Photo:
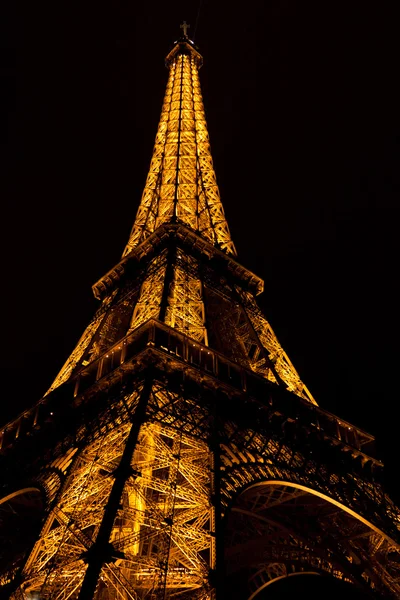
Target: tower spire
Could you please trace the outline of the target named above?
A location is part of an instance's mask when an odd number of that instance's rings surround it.
[[[183,34],[166,58],[166,65],[169,70],[168,80],[149,171],[131,234],[124,252],[124,256],[128,254],[148,237],[163,223],[172,222],[184,224],[208,241],[231,256],[236,254],[224,213],[214,170],[200,84],[198,71],[202,64],[202,57],[187,35],[188,24],[184,22],[181,26]]]
[[[277,339],[270,325],[258,307],[255,296],[263,291],[263,281],[235,261],[236,253],[225,217],[214,170],[198,74],[203,59],[194,43],[186,35],[188,25],[184,23],[184,36],[177,41],[165,60],[170,72],[149,171],[132,231],[120,263],[93,286],[94,295],[103,303],[52,385],[49,392],[76,375],[80,369],[94,362],[110,346],[151,319],[156,319],[199,343],[212,347],[272,382],[285,387],[311,403],[317,404]],[[131,269],[139,268],[141,275],[128,285],[126,278]],[[223,270],[217,277],[209,265],[210,258],[215,259]],[[220,298],[221,294],[230,297],[227,302]],[[150,261],[145,267],[143,257]]]

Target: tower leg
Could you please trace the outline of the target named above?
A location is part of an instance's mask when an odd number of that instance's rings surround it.
[[[224,582],[225,578],[224,565],[223,526],[221,507],[221,484],[220,477],[221,469],[220,450],[218,410],[216,401],[214,406],[212,440],[211,438],[212,461],[211,478],[213,510],[213,527],[214,537],[212,545],[213,555],[211,560],[212,568],[210,575],[210,581],[212,592],[212,600],[224,600]]]
[[[114,474],[115,479],[110,493],[102,522],[100,526],[97,538],[95,543],[88,553],[87,558],[88,565],[79,596],[79,600],[93,600],[103,564],[107,559],[111,559],[113,549],[109,541],[116,515],[119,508],[124,487],[127,480],[132,474],[131,462],[138,439],[140,428],[144,420],[146,412],[146,408],[151,388],[151,381],[147,381],[142,391],[138,406],[133,417],[133,421],[119,465]]]

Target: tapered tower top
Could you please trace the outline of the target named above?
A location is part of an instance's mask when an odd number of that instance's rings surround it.
[[[182,223],[211,243],[228,254],[236,255],[236,253],[225,217],[214,170],[198,72],[202,62],[202,56],[187,35],[188,26],[185,21],[181,26],[183,33],[166,58],[166,65],[169,70],[169,76],[149,171],[134,225],[127,245],[124,252],[124,256],[128,254],[165,222]]]
[[[198,49],[194,43],[187,34],[187,30],[191,27],[185,21],[179,26],[183,30],[183,34],[174,44],[174,46],[170,53],[167,56],[165,60],[167,68],[169,68],[171,62],[174,61],[179,54],[187,55],[194,59],[197,64],[197,67],[200,68],[203,63],[203,58]]]

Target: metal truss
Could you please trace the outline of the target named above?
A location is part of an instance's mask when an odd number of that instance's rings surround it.
[[[92,362],[119,338],[153,318],[158,318],[198,342],[208,345],[210,336],[214,344],[236,361],[277,384],[284,384],[290,390],[311,402],[316,403],[279,343],[271,327],[257,306],[253,293],[229,280],[234,270],[244,269],[235,263],[227,267],[230,271],[223,284],[229,296],[225,301],[220,298],[213,302],[213,287],[221,284],[221,276],[211,283],[209,307],[205,301],[207,278],[216,279],[204,263],[213,253],[206,245],[221,249],[225,255],[232,256],[236,254],[225,218],[213,166],[198,72],[203,60],[188,37],[183,37],[176,45],[166,59],[169,76],[149,172],[133,228],[121,262],[110,275],[109,279],[115,284],[124,268],[124,260],[136,253],[145,255],[151,247],[154,255],[149,257],[141,275],[135,274],[141,290],[127,298],[125,309],[131,315],[130,324],[121,332],[118,320],[122,320],[121,296],[126,298],[125,285],[111,287],[101,307],[49,390],[53,390],[73,376],[79,368]],[[156,249],[154,236],[168,223],[182,225],[204,241],[201,260],[187,252],[176,237],[174,251],[167,247]]]
[[[263,347],[267,350],[269,360],[271,361],[282,381],[287,385],[287,389],[306,399],[315,404],[316,402],[309,390],[301,380],[297,372],[286,353],[280,344],[271,326],[262,313],[257,305],[255,298],[248,292],[239,289],[237,290],[241,297],[247,313]]]
[[[135,307],[130,328],[133,329],[138,327],[152,317],[158,318],[160,309],[164,286],[165,276],[167,264],[167,254],[165,250],[163,253],[153,259],[149,266],[148,273],[142,285],[138,301]]]
[[[274,403],[249,401],[248,396],[233,394],[229,385],[221,397],[221,382],[186,379],[180,384],[175,375],[180,372],[178,362],[159,379],[151,377],[150,386],[132,382],[133,392],[108,390],[108,403],[86,423],[82,422],[73,438],[78,446],[55,458],[53,464],[40,470],[39,480],[49,488],[49,512],[38,540],[22,571],[22,586],[11,595],[14,600],[38,593],[48,599],[88,598],[113,600],[119,598],[215,598],[215,590],[211,574],[216,565],[218,543],[223,544],[228,589],[238,571],[248,579],[248,594],[284,572],[323,572],[360,586],[366,586],[390,599],[400,591],[399,548],[400,515],[372,475],[360,472],[353,458],[340,446],[334,462],[329,461],[327,440],[308,434],[306,441],[301,435],[300,423],[291,431],[281,425],[289,414],[284,402],[278,400],[281,417],[276,421]],[[78,405],[84,407],[91,397],[92,407],[101,397],[101,378],[86,398],[77,396]],[[86,579],[95,580],[92,595],[82,594]],[[64,482],[54,477],[54,468],[68,475]],[[105,522],[110,522],[103,545],[99,542]],[[216,527],[220,510],[224,533]]]
[[[399,548],[376,532],[373,527],[323,498],[301,489],[280,485],[265,484],[251,487],[240,495],[230,511],[226,540],[226,558],[231,574],[239,570],[248,580],[247,590],[251,598],[276,578],[300,572],[327,574],[360,587],[369,587],[379,594],[398,594],[400,569],[398,565]]]
[[[216,184],[198,76],[201,57],[187,37],[181,38],[167,58],[169,78],[149,173],[131,236],[121,261],[92,287],[102,304],[44,399],[0,430],[0,462],[4,479],[0,501],[0,537],[6,546],[0,550],[0,598],[56,600],[220,600],[233,594],[239,573],[248,599],[275,579],[300,572],[326,573],[390,598],[400,597],[400,513],[385,493],[380,482],[382,464],[372,456],[373,437],[318,407],[256,304],[264,282],[237,262]],[[7,541],[16,520],[21,533],[13,546]],[[32,526],[23,537],[30,509]]]
[[[166,312],[165,321],[169,326],[173,327],[199,342],[208,345],[207,331],[205,325],[205,313],[201,280],[198,275],[192,275],[193,270],[198,270],[198,263],[194,258],[186,254],[185,255],[178,251],[177,256],[177,262],[174,267],[172,280],[170,285],[168,302],[168,306]]]
[[[128,254],[163,223],[168,221],[184,223],[197,233],[229,254],[236,254],[230,235],[219,193],[211,155],[209,139],[198,73],[200,57],[194,48],[187,40],[178,45],[179,51],[172,54],[167,61],[169,68],[169,76],[149,172],[136,218],[124,255]]]
[[[180,428],[153,421],[142,424],[130,462],[130,473],[125,482],[109,538],[108,559],[101,568],[94,598],[112,600],[122,598],[163,598],[168,589],[168,597],[211,598],[207,574],[215,561],[213,535],[213,508],[210,501],[212,487],[212,458],[208,445],[196,437],[186,435]],[[77,597],[91,563],[91,559],[105,514],[132,425],[129,420],[118,416],[111,427],[102,427],[91,442],[87,443],[76,457],[69,476],[44,525],[40,536],[23,570],[23,586],[10,597],[17,599],[22,591],[28,597],[38,594],[42,599],[63,600]],[[170,404],[177,401],[177,397],[156,384],[149,395],[148,411],[161,417],[166,408],[171,416]],[[140,389],[124,399],[134,418]]]
[[[85,330],[74,350],[69,357],[49,389],[47,393],[52,391],[70,378],[93,338],[103,319],[103,316],[99,313],[91,322]]]
[[[257,435],[254,425],[249,429],[225,422],[224,428],[226,438],[221,459],[223,473],[221,477],[222,500],[227,516],[226,560],[232,573],[240,569],[246,569],[249,580],[249,592],[253,590],[251,582],[253,575],[259,582],[259,575],[272,564],[279,563],[289,572],[301,571],[327,573],[360,586],[366,585],[385,597],[396,597],[400,592],[400,547],[397,541],[400,531],[400,514],[387,497],[379,484],[357,475],[355,466],[337,453],[333,464],[328,456],[329,445],[313,438],[307,442],[301,435],[283,437],[267,415],[261,413]],[[264,428],[263,417],[271,422]]]

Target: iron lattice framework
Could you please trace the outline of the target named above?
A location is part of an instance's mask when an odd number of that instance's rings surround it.
[[[169,70],[169,76],[149,172],[132,232],[124,253],[127,254],[150,235],[161,223],[178,221],[185,224],[209,241],[230,254],[236,254],[230,235],[221,201],[214,171],[199,79],[198,69],[201,65],[202,59],[189,40],[184,40],[180,45],[175,47],[165,60]]]
[[[258,307],[256,297],[264,288],[261,280],[238,263],[223,212],[213,168],[198,76],[201,57],[185,34],[167,57],[169,78],[150,169],[133,230],[121,261],[92,288],[101,306],[45,397],[1,431],[2,492],[0,498],[0,598],[26,599],[135,600],[175,598],[210,599],[238,596],[250,599],[276,579],[298,573],[326,573],[370,591],[378,597],[397,598],[400,593],[399,511],[385,494],[381,484],[381,463],[373,457],[371,435],[319,408],[277,340],[275,334]]]

